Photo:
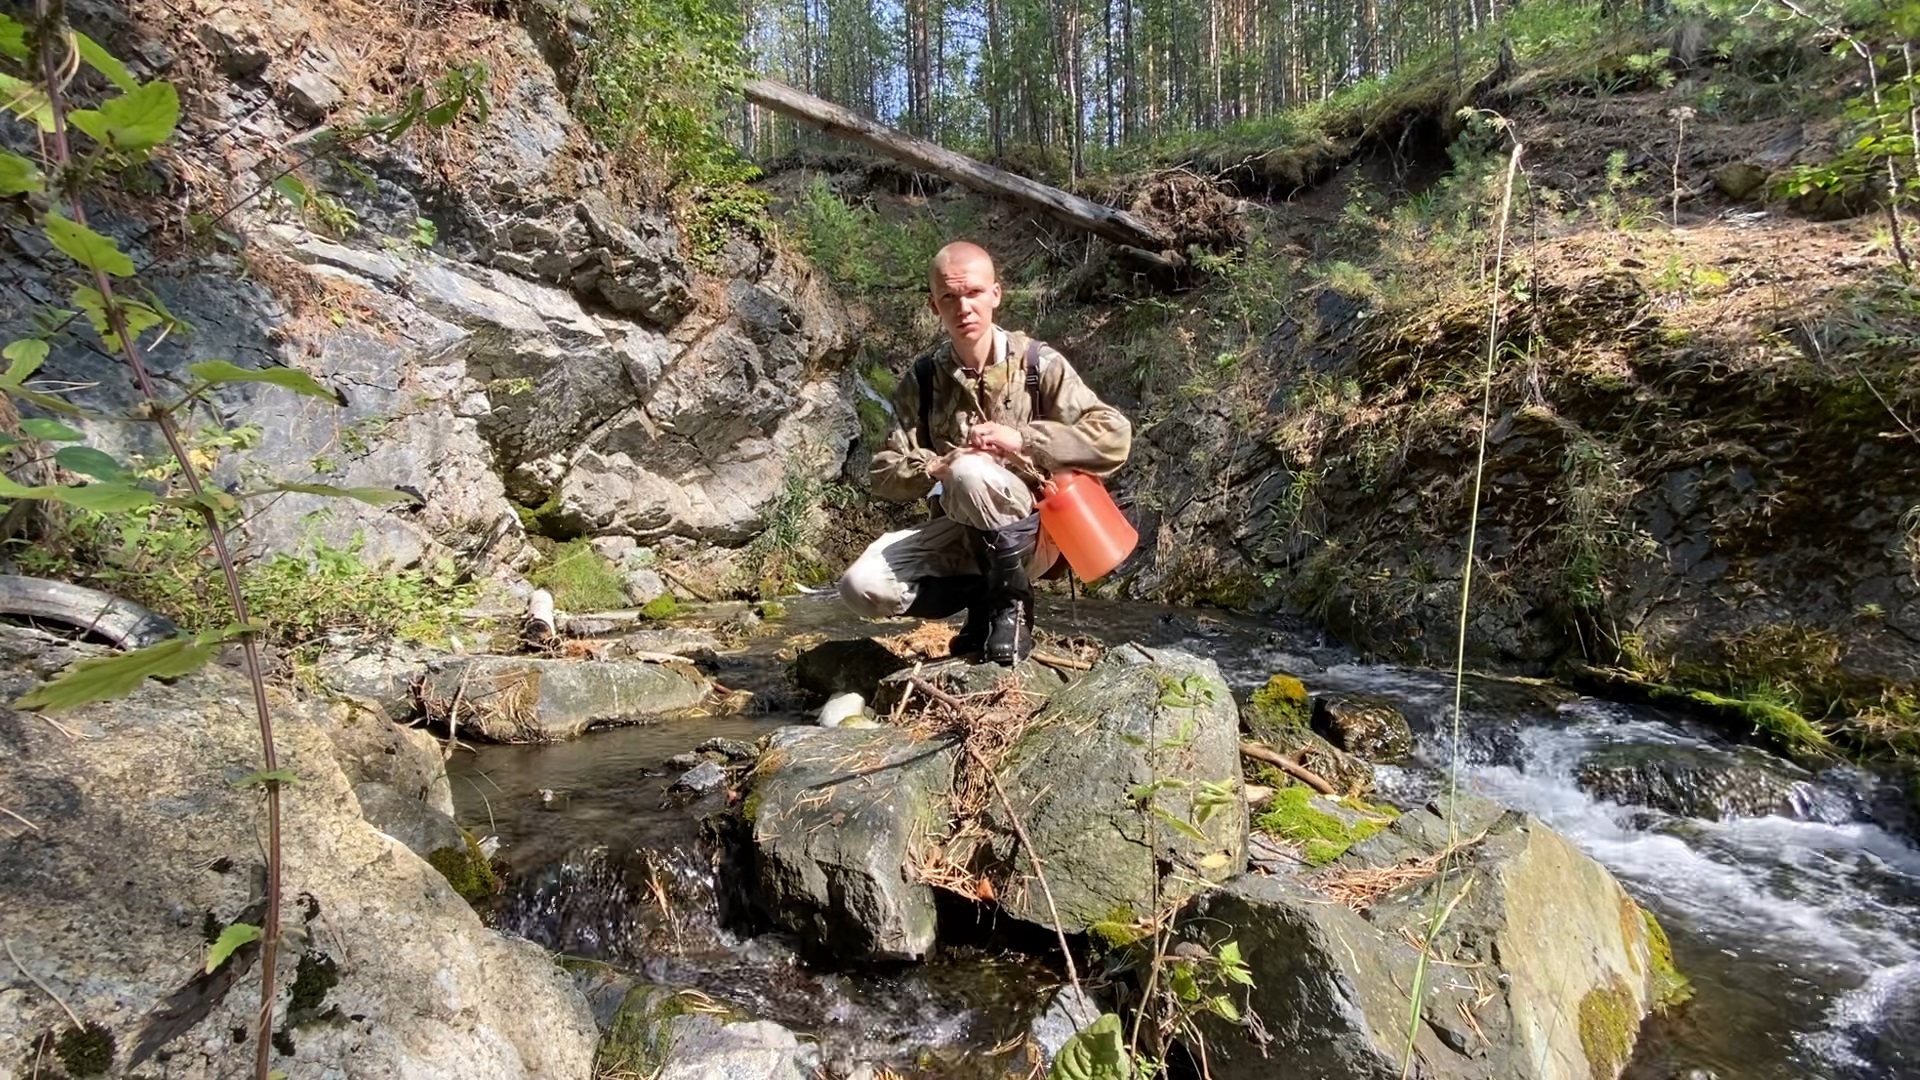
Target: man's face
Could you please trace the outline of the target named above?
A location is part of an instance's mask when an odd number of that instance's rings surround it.
[[[959,260],[933,274],[930,306],[939,315],[947,333],[956,346],[973,345],[993,327],[993,315],[1001,300],[1001,287],[994,277],[990,263],[980,259]]]

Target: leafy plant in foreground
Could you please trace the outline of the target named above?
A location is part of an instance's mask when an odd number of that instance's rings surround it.
[[[235,951],[257,944],[262,983],[254,1074],[260,1080],[270,1077],[276,950],[280,936],[281,832],[279,790],[294,777],[279,765],[254,621],[227,534],[248,501],[288,490],[376,503],[404,501],[413,497],[392,489],[345,489],[313,484],[270,483],[232,493],[206,484],[182,434],[179,415],[216,386],[250,383],[274,385],[305,397],[340,402],[340,395],[297,369],[250,370],[217,359],[189,366],[194,383],[177,399],[166,399],[146,361],[146,351],[157,339],[185,328],[155,295],[132,296],[136,266],[113,239],[91,228],[83,196],[90,187],[144,170],[153,151],[174,139],[181,112],[178,88],[163,80],[141,82],[101,45],[67,25],[60,4],[39,0],[31,25],[0,14],[0,101],[15,118],[35,129],[40,158],[0,150],[0,196],[18,199],[52,248],[78,267],[69,295],[72,309],[39,313],[33,334],[6,344],[0,390],[17,402],[71,419],[152,425],[177,463],[181,491],[155,492],[128,465],[84,442],[84,434],[60,420],[29,416],[12,442],[84,480],[29,485],[0,476],[0,501],[41,501],[104,515],[139,513],[161,505],[198,515],[221,571],[230,622],[137,651],[81,661],[14,702],[21,709],[64,710],[130,693],[151,676],[180,676],[202,668],[229,642],[241,644],[261,738],[261,769],[246,783],[263,789],[267,815],[263,925],[235,923],[205,959],[209,973],[231,962]],[[75,323],[91,329],[105,353],[122,358],[142,401],[126,417],[89,412],[31,381]],[[392,142],[416,124],[450,125],[474,104],[484,107],[473,68],[443,80],[442,100],[429,104],[418,88],[398,114],[369,120],[349,133],[349,141],[370,136]],[[113,89],[90,109],[68,99],[82,68],[98,73]],[[224,211],[222,219],[269,188],[297,191],[295,172],[311,153]],[[158,1047],[143,1038],[132,1064]]]

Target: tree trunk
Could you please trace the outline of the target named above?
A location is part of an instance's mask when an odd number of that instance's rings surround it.
[[[1124,246],[1158,252],[1166,249],[1168,241],[1159,232],[1132,215],[1004,171],[905,132],[879,124],[832,103],[767,79],[748,79],[742,91],[751,101],[834,136],[851,140],[984,193],[1001,197]]]

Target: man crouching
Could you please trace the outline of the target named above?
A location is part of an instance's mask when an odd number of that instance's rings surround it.
[[[958,241],[942,249],[932,261],[930,306],[940,317],[948,339],[919,357],[900,380],[893,401],[895,425],[871,460],[870,481],[874,494],[899,503],[931,498],[934,517],[923,525],[882,535],[844,573],[838,585],[845,604],[863,616],[945,618],[965,608],[967,621],[950,648],[955,657],[982,651],[986,659],[1006,666],[1025,659],[1033,648],[1033,580],[1050,570],[1060,554],[1040,531],[1035,495],[1048,476],[1066,469],[1106,477],[1123,465],[1130,451],[1130,422],[1086,387],[1063,355],[1033,338],[995,326],[994,315],[1003,295],[991,257],[978,245]]]

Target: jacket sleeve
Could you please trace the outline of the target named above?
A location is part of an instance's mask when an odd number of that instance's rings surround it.
[[[873,495],[893,502],[913,502],[929,496],[934,482],[928,474],[928,466],[940,457],[934,450],[920,446],[918,440],[920,395],[916,373],[920,365],[916,361],[899,380],[893,398],[894,424],[882,445],[870,458],[869,483]]]
[[[1118,470],[1130,456],[1131,422],[1114,407],[1102,401],[1087,387],[1064,356],[1050,347],[1041,347],[1041,402],[1047,419],[1031,422],[1020,429],[1025,451],[1037,466],[1049,472],[1071,469],[1104,478]]]

